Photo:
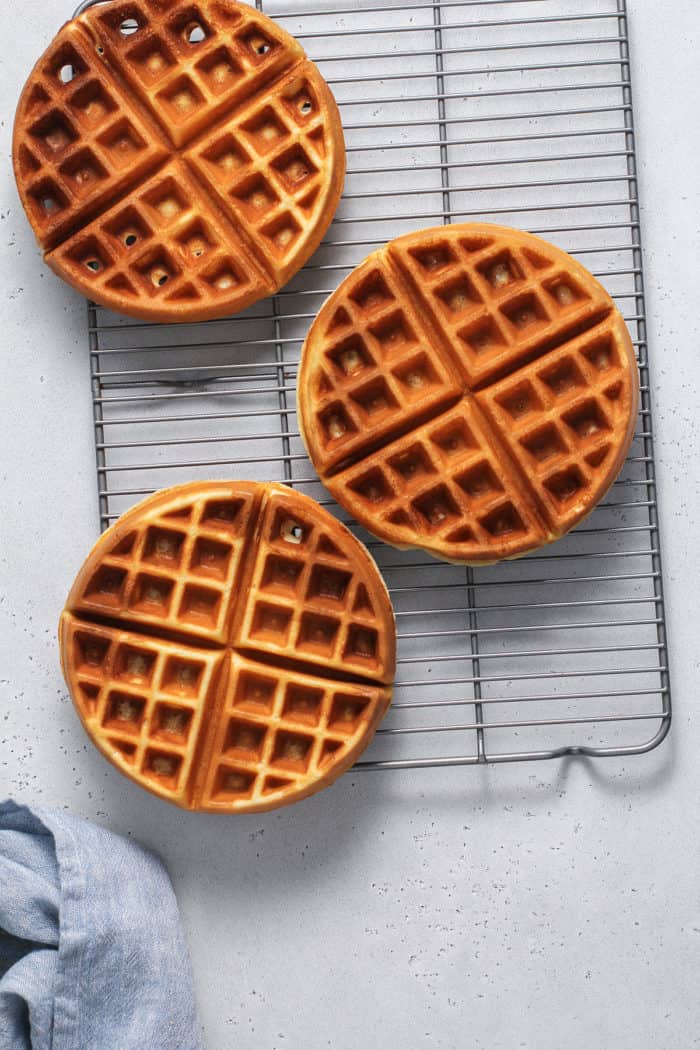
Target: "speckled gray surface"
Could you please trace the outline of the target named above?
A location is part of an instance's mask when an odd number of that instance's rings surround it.
[[[57,663],[55,628],[60,605],[97,527],[83,302],[43,268],[16,196],[8,162],[13,106],[28,68],[68,11],[58,0],[25,0],[2,58],[0,230],[2,245],[2,513],[0,611],[0,790],[20,799],[65,806],[159,849],[171,869],[190,939],[202,1017],[210,1050],[380,1047],[569,1050],[686,1050],[700,1044],[700,848],[700,726],[696,710],[700,592],[695,582],[700,492],[698,269],[700,254],[700,155],[693,126],[700,99],[700,12],[694,0],[666,4],[629,0],[661,503],[675,706],[673,734],[658,751],[636,759],[345,777],[333,790],[281,814],[228,821],[180,814],[128,784],[88,746],[67,699]]]

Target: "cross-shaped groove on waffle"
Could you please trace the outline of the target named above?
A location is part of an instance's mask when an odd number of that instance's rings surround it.
[[[247,5],[228,3],[141,3],[98,5],[67,24],[36,67],[22,97],[15,126],[15,169],[22,200],[51,267],[85,294],[150,319],[220,316],[228,310],[239,310],[286,283],[319,243],[340,195],[344,165],[338,110],[323,79],[294,39]],[[104,227],[138,198],[149,178],[165,171],[181,185],[192,215],[193,238],[170,241],[167,230],[148,270],[142,266],[143,244],[153,233],[142,215],[115,238]],[[224,266],[212,250],[223,237],[227,259]],[[182,289],[172,289],[179,272],[185,273]],[[206,268],[203,282],[197,279],[199,268]],[[115,254],[123,272],[114,272]]]
[[[61,622],[61,664],[81,719],[100,750],[127,775],[161,796],[186,807],[221,810],[265,808],[302,797],[339,776],[361,753],[389,704],[395,664],[395,629],[388,595],[370,558],[348,532],[311,500],[276,485],[204,483],[159,494],[127,514],[100,540],[76,580]]]
[[[312,460],[330,492],[374,534],[398,546],[421,546],[449,560],[484,562],[515,556],[560,536],[592,508],[619,471],[633,433],[637,386],[630,337],[610,297],[585,269],[561,251],[532,236],[499,227],[474,224],[439,228],[401,237],[360,264],[324,306],[306,339],[299,378],[301,430]],[[435,436],[451,418],[462,420],[464,449],[474,462],[446,458]],[[528,395],[525,427],[520,427],[518,391],[535,391]],[[557,363],[572,357],[582,358],[558,380]]]

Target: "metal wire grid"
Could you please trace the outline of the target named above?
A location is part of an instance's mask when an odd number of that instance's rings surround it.
[[[321,4],[320,0],[270,0],[265,9],[300,39],[332,85],[342,111],[350,162],[344,199],[324,243],[306,268],[279,295],[232,320],[187,326],[148,325],[118,318],[90,304],[89,333],[101,524],[105,527],[133,502],[159,487],[198,477],[241,477],[282,480],[316,497],[356,531],[374,553],[392,592],[399,628],[399,666],[394,705],[361,768],[384,769],[541,759],[569,754],[626,755],[649,751],[665,737],[671,712],[653,453],[632,105],[625,0],[451,0],[410,3]],[[612,292],[632,331],[642,377],[639,425],[627,464],[607,499],[584,526],[549,549],[516,562],[475,570],[440,564],[417,552],[398,552],[371,539],[329,500],[304,454],[295,417],[295,380],[301,342],[323,299],[374,246],[411,228],[472,219],[516,225],[542,235],[577,255]]]

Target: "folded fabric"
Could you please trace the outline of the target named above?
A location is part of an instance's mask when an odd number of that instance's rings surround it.
[[[17,805],[11,801],[0,803],[0,1050],[203,1050],[195,1008],[190,963],[171,882],[159,858],[139,846],[90,823],[61,811]]]

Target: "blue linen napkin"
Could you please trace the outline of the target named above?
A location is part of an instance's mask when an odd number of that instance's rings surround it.
[[[194,1001],[190,963],[171,882],[159,858],[134,843],[64,812],[6,802],[0,804],[0,1050],[203,1050]]]

